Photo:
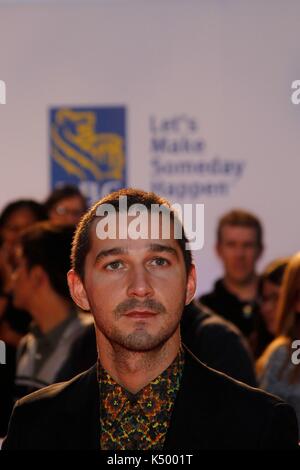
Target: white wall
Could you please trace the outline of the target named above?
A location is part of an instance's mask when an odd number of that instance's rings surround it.
[[[298,181],[300,173],[299,141],[300,107],[291,104],[291,82],[300,77],[299,47],[300,3],[292,0],[242,1],[235,0],[217,1],[178,0],[152,1],[131,0],[99,2],[26,2],[0,3],[0,79],[5,80],[7,88],[7,105],[0,105],[0,208],[11,199],[22,197],[45,198],[49,189],[49,134],[48,111],[52,106],[125,105],[127,109],[128,172],[130,185],[150,189],[155,181],[172,182],[186,185],[223,182],[229,186],[228,194],[181,198],[181,202],[203,202],[205,206],[205,248],[195,256],[199,269],[199,291],[206,290],[221,270],[213,252],[215,223],[220,214],[232,207],[244,207],[258,214],[264,220],[266,235],[266,250],[261,266],[274,257],[293,253],[299,249]],[[166,131],[160,135],[173,139],[203,140],[207,144],[202,152],[186,155],[183,151],[175,156],[157,156],[164,161],[210,161],[217,156],[223,161],[242,162],[245,168],[241,178],[211,176],[183,175],[161,178],[153,177],[150,162],[152,158],[150,118],[154,117],[156,123],[182,115],[195,121],[198,128],[191,132],[182,120],[178,132]]]

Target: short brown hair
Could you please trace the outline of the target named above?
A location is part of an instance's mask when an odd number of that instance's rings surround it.
[[[154,203],[170,209],[171,219],[173,221],[176,217],[175,213],[171,208],[170,202],[152,192],[148,192],[136,189],[129,188],[127,189],[121,189],[106,196],[96,203],[94,205],[83,217],[77,227],[73,240],[71,258],[72,267],[76,273],[84,280],[84,266],[85,260],[90,248],[90,228],[93,221],[98,217],[96,213],[98,207],[103,204],[110,204],[119,212],[119,200],[121,196],[127,196],[127,207],[129,208],[135,204],[143,204],[149,211]],[[185,244],[189,242],[182,227],[182,238],[177,240],[182,252],[187,273],[189,273],[192,263],[192,258],[191,251],[186,249]]]
[[[261,223],[259,219],[253,214],[244,210],[240,209],[235,209],[223,215],[220,219],[218,223],[217,232],[217,240],[219,244],[221,242],[222,230],[224,226],[231,226],[253,228],[256,232],[256,236],[258,248],[261,250],[263,249],[263,228]]]
[[[57,226],[48,221],[37,223],[24,230],[21,235],[20,243],[27,266],[29,270],[35,266],[41,266],[48,276],[50,284],[57,294],[66,299],[70,300],[70,294],[67,282],[67,273],[70,268],[70,255],[73,235],[75,227],[71,226]]]
[[[290,260],[291,259],[287,257],[285,258],[279,258],[272,261],[267,265],[262,274],[260,278],[261,289],[258,290],[262,290],[263,284],[263,283],[267,281],[272,283],[279,287],[281,286],[285,270]]]

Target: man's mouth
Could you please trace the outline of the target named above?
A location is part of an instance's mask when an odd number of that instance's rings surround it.
[[[134,318],[142,318],[140,319],[150,318],[156,316],[157,314],[156,312],[145,310],[133,310],[128,312],[124,315],[127,317]]]

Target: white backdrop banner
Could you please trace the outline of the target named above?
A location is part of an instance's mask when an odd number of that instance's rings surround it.
[[[206,291],[221,271],[214,252],[216,221],[223,212],[236,207],[245,208],[257,214],[264,222],[266,251],[259,267],[275,257],[288,255],[298,250],[300,235],[298,185],[300,170],[300,107],[291,102],[292,82],[300,78],[299,43],[300,2],[276,0],[244,2],[236,0],[183,0],[142,1],[138,0],[100,1],[96,2],[0,2],[0,78],[6,85],[6,104],[0,104],[0,153],[1,157],[0,192],[0,207],[15,198],[32,197],[40,200],[46,197],[57,174],[70,170],[75,181],[94,199],[113,186],[111,182],[114,178],[123,184],[157,192],[174,202],[187,203],[203,203],[205,207],[205,247],[195,254],[198,270],[198,292]],[[70,117],[62,146],[53,146],[51,125],[55,111],[90,112],[99,111],[95,126]],[[122,125],[109,127],[101,110],[124,110]],[[103,140],[100,133],[115,134],[115,145]],[[117,147],[119,160],[117,170],[112,155]],[[87,176],[92,164],[94,173],[93,185]],[[96,187],[97,179],[106,181],[106,186]],[[83,137],[90,139],[86,148],[82,148]],[[53,147],[58,167],[53,170]],[[70,148],[64,154],[66,139]]]

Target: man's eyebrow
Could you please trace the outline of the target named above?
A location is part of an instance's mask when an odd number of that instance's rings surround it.
[[[101,250],[97,255],[95,259],[95,264],[109,256],[121,255],[128,254],[128,249],[123,248],[119,247],[115,247],[110,249],[105,250]],[[148,245],[148,251],[161,253],[166,252],[171,254],[177,258],[178,258],[178,254],[175,248],[161,244],[157,243],[153,244]]]
[[[178,258],[178,253],[175,248],[174,248],[170,246],[164,245],[157,243],[149,245],[149,251],[160,252],[166,252],[171,254]]]
[[[95,260],[95,264],[105,258],[111,256],[116,255],[120,255],[128,253],[128,250],[124,248],[119,247],[115,247],[107,250],[101,250],[97,255]]]

